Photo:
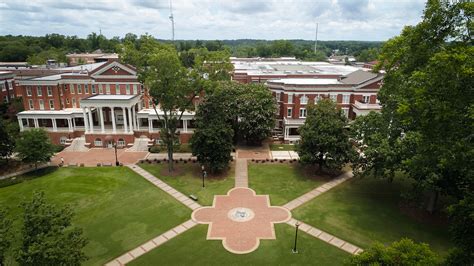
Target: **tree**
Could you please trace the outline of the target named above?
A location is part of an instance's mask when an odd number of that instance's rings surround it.
[[[321,99],[317,104],[308,106],[308,112],[306,120],[303,126],[299,129],[301,140],[300,145],[297,146],[297,151],[303,164],[317,164],[320,171],[326,168],[329,170],[338,170],[342,168],[344,164],[348,163],[353,154],[352,146],[349,141],[348,135],[345,130],[346,120],[341,111],[337,109],[336,103],[329,99]]]
[[[5,210],[1,209],[0,210],[0,265],[5,265],[5,261],[6,255],[10,248],[12,242],[13,236],[12,229],[11,231],[12,225],[12,220],[7,217],[7,214]]]
[[[12,155],[14,148],[14,141],[11,137],[5,124],[2,118],[0,118],[0,157],[9,159],[8,158]]]
[[[229,162],[232,158],[230,154],[232,151],[233,145],[232,145],[234,133],[231,123],[229,123],[228,114],[235,110],[230,110],[226,93],[221,90],[208,94],[205,99],[200,105],[196,113],[196,128],[190,142],[192,148],[193,154],[202,165],[207,165],[211,172],[218,172],[227,169]]]
[[[18,153],[18,157],[23,161],[27,163],[34,163],[36,169],[38,162],[46,162],[50,160],[54,153],[54,145],[52,145],[46,131],[43,129],[37,128],[24,131],[20,134],[20,138],[17,140],[15,149]]]
[[[275,126],[275,114],[277,110],[275,100],[270,91],[263,84],[247,84],[243,85],[238,85],[240,94],[236,100],[238,104],[238,134],[250,144],[259,144],[271,135],[271,131]]]
[[[43,192],[35,192],[31,200],[22,203],[23,213],[22,237],[21,246],[17,255],[17,260],[20,265],[81,265],[87,258],[82,250],[88,242],[83,236],[81,229],[73,227],[71,223],[73,217],[73,213],[69,207],[58,207],[46,202]]]
[[[429,245],[422,243],[416,243],[409,239],[404,238],[397,242],[393,242],[390,246],[386,246],[380,243],[375,243],[368,249],[357,255],[351,257],[348,262],[349,265],[403,265],[436,265],[438,260],[437,256],[435,254],[429,247]]]

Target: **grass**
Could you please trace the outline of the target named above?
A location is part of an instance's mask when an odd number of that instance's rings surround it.
[[[354,179],[346,182],[312,200],[293,211],[293,217],[337,236],[345,240],[365,248],[371,245],[374,240],[387,244],[405,237],[430,244],[431,248],[444,256],[451,246],[446,226],[442,223],[438,223],[418,220],[400,210],[400,192],[407,188],[409,184],[397,178],[392,184],[384,180],[370,178]]]
[[[257,194],[266,194],[270,195],[271,205],[282,205],[300,196],[327,181],[327,180],[310,173],[304,168],[297,163],[289,164],[278,164],[274,163],[270,164],[259,164],[249,163],[248,168],[249,182],[249,186],[257,192]]]
[[[184,163],[175,164],[179,174],[176,176],[164,175],[167,171],[167,163],[155,164],[142,163],[138,165],[177,190],[186,195],[192,194],[198,197],[198,202],[203,205],[212,205],[213,201],[214,195],[225,195],[234,185],[234,170],[233,166],[227,173],[227,176],[221,178],[209,177],[205,179],[205,188],[202,187],[202,179],[200,165],[193,163],[182,164]]]
[[[84,264],[89,265],[96,265],[103,264],[127,251],[189,219],[191,211],[159,189],[155,187],[126,167],[114,168],[63,168],[55,170],[50,169],[36,172],[25,177],[18,177],[24,182],[6,187],[0,188],[0,206],[9,208],[15,221],[14,228],[19,231],[21,211],[17,205],[24,199],[30,199],[33,191],[38,190],[43,190],[48,200],[56,204],[70,204],[75,212],[74,225],[82,228],[89,242],[85,249],[86,254],[90,259]]]
[[[270,146],[270,150],[273,151],[294,151],[295,149],[295,145],[291,144],[271,144]]]
[[[220,240],[206,240],[207,225],[199,225],[133,261],[128,265],[155,265],[160,262],[167,265],[340,265],[351,255],[300,231],[298,235],[298,254],[292,254],[295,229],[285,224],[276,224],[275,228],[277,240],[261,240],[259,248],[255,251],[251,253],[243,255],[238,255],[231,253],[224,249]]]

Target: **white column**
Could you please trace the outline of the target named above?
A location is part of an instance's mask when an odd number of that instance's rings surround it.
[[[57,131],[57,126],[56,119],[54,118],[52,118],[52,121],[53,131]]]
[[[37,118],[34,118],[34,122],[35,128],[39,128],[39,123]]]
[[[113,133],[116,133],[116,123],[115,118],[114,107],[111,107],[111,116],[113,129]]]
[[[87,118],[86,109],[85,107],[82,108],[83,112],[83,118],[85,130],[85,133],[88,133],[89,129],[89,124],[87,123],[89,123]]]
[[[130,128],[129,126],[130,132],[133,132],[133,127],[134,129],[133,124],[133,120],[132,115],[131,108],[127,108],[129,117],[130,118],[129,122]]]
[[[136,126],[138,132],[139,130],[140,132],[140,120],[138,119],[141,119],[137,117],[136,119],[137,121],[137,128]]]
[[[94,133],[94,129],[92,114],[92,108],[90,107],[88,107],[88,115],[89,119],[90,131],[92,133]]]
[[[103,116],[104,116],[103,113],[103,108],[101,107],[98,108],[100,120],[101,126],[101,133],[105,133],[104,119]]]
[[[128,132],[127,120],[127,116],[125,107],[122,107],[123,115],[124,128],[125,132]]]
[[[183,130],[184,132],[188,132],[188,127],[187,129],[188,124],[188,120],[183,120]]]
[[[73,132],[76,128],[76,126],[75,119],[73,116],[72,121]]]
[[[19,125],[20,131],[23,131],[24,130],[23,123],[23,119],[22,118],[18,118]]]
[[[152,119],[150,118],[149,117],[148,122],[149,131],[150,133],[154,130],[152,130],[152,124],[153,126],[152,121]]]
[[[67,119],[68,123],[68,127],[70,133],[71,132],[73,131],[72,119],[70,118]]]
[[[132,112],[133,120],[134,128],[137,129],[137,116],[135,110],[135,105],[133,105],[132,108]]]
[[[287,127],[285,127],[284,138],[288,138],[289,134],[289,128]]]

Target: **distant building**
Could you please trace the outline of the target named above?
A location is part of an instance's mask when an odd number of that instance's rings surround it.
[[[102,51],[98,50],[97,50],[92,53],[78,53],[70,54],[66,55],[66,56],[68,60],[68,65],[70,66],[74,66],[86,64],[90,64],[102,62],[105,62],[109,60],[114,60],[118,59],[118,54],[112,53],[102,53]]]
[[[16,75],[10,71],[0,71],[0,96],[1,100],[5,102],[9,102],[14,98],[16,97],[14,87],[15,89],[15,81],[14,76]]]

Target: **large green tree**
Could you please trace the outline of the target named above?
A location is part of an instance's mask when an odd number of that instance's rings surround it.
[[[0,157],[8,159],[12,154],[14,149],[15,144],[13,139],[7,129],[6,125],[1,117],[0,118]]]
[[[13,237],[12,226],[12,221],[11,219],[7,217],[7,213],[4,209],[0,209],[0,265],[5,265],[5,261],[6,255],[10,248],[12,241]]]
[[[363,265],[395,265],[399,266],[408,265],[438,265],[438,259],[435,253],[431,250],[427,244],[421,243],[416,243],[409,239],[402,239],[397,242],[393,242],[390,246],[386,246],[381,243],[376,243],[361,253],[350,258],[347,264],[356,266]]]
[[[347,133],[345,129],[346,123],[346,119],[333,101],[329,99],[323,99],[314,104],[308,106],[308,113],[304,125],[300,127],[299,131],[301,137],[301,141],[297,148],[300,159],[303,164],[317,164],[320,170],[338,170],[348,163],[353,155],[353,150]]]
[[[44,162],[48,162],[54,153],[54,145],[52,145],[47,133],[44,129],[38,128],[37,128],[24,131],[20,134],[20,138],[16,141],[16,145],[15,150],[18,154],[18,157],[23,161],[27,163],[34,163],[36,169],[38,163]]]
[[[68,207],[57,207],[47,202],[42,192],[35,192],[31,200],[22,203],[23,213],[22,237],[21,246],[17,255],[17,260],[20,265],[79,265],[87,259],[83,250],[88,241],[83,237],[81,229],[72,226],[73,211]]]

